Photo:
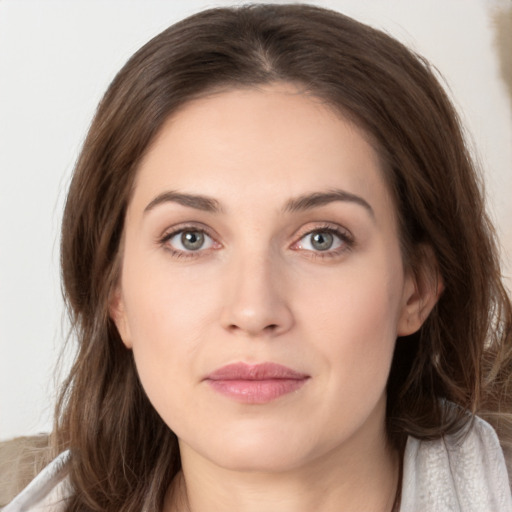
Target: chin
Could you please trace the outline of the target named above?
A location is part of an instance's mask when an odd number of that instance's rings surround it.
[[[247,429],[243,433],[225,432],[219,437],[209,437],[207,445],[199,446],[189,445],[190,448],[215,465],[231,471],[244,472],[283,472],[300,466],[306,457],[305,443],[291,437],[284,429],[281,435],[274,430],[267,432],[254,432]]]
[[[288,471],[299,467],[303,461],[303,458],[296,447],[287,447],[287,449],[276,449],[272,446],[263,447],[258,448],[240,448],[225,450],[220,455],[218,461],[214,461],[220,466],[230,471],[243,472],[279,473]]]

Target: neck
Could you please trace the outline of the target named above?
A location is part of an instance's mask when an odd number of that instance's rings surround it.
[[[167,495],[164,512],[230,512],[234,510],[241,512],[259,512],[266,509],[275,512],[305,512],[313,510],[320,512],[333,512],[361,510],[371,510],[375,512],[389,512],[393,510],[399,482],[399,455],[380,439],[375,439],[373,443],[356,446],[356,450],[337,450],[311,461],[307,464],[284,471],[270,473],[251,471],[239,472],[219,467],[208,461],[194,457],[186,447],[182,447],[183,470],[177,475]]]

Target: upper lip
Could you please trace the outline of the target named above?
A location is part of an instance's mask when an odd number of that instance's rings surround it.
[[[287,379],[302,380],[308,378],[308,375],[279,364],[269,362],[257,364],[249,364],[241,362],[236,362],[219,368],[208,374],[205,380],[254,380]]]

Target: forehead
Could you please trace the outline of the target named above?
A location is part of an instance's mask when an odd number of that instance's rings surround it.
[[[291,84],[275,84],[259,88],[225,90],[188,102],[166,121],[140,164],[136,180],[134,200],[161,193],[163,189],[202,193],[223,200],[234,196],[250,196],[256,200],[264,201],[298,195],[321,189],[343,188],[350,192],[371,196],[381,195],[384,202],[389,200],[379,156],[373,147],[366,133],[317,97],[306,94]]]

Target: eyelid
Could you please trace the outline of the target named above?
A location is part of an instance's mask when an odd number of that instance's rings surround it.
[[[295,237],[296,242],[293,242],[290,248],[296,250],[301,250],[310,253],[316,257],[330,257],[338,255],[348,250],[354,249],[355,241],[354,237],[352,234],[347,228],[330,222],[325,222],[313,226],[307,225],[299,230]],[[299,245],[306,236],[319,232],[328,232],[339,238],[342,243],[341,247],[338,247],[334,249],[328,249],[324,251],[316,251],[299,247]]]
[[[195,222],[187,222],[185,223],[181,223],[168,228],[157,239],[157,244],[162,246],[176,256],[187,257],[196,257],[206,252],[220,248],[222,245],[208,227],[201,223]],[[170,240],[179,234],[187,231],[192,232],[198,232],[202,233],[211,239],[213,244],[216,247],[209,247],[204,249],[200,248],[196,251],[190,250],[184,250],[173,247],[168,244]]]

